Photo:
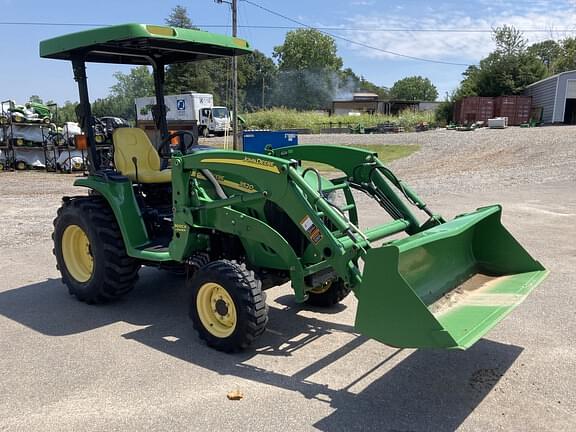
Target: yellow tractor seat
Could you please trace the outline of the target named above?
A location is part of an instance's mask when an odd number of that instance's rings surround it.
[[[118,128],[113,132],[114,154],[114,161],[116,169],[123,175],[128,177],[134,182],[138,181],[141,183],[166,183],[171,182],[171,169],[160,170],[161,160],[158,153],[143,130],[138,128]],[[138,174],[138,180],[136,177],[136,169],[133,160],[134,156],[137,160]]]

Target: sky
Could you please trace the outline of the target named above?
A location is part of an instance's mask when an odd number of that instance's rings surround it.
[[[329,32],[342,38],[337,40],[338,53],[346,66],[378,85],[391,87],[395,81],[407,76],[420,75],[429,78],[438,88],[440,99],[458,86],[467,64],[476,64],[494,48],[489,32],[470,32],[470,30],[487,30],[504,24],[513,25],[522,30],[543,30],[524,34],[530,42],[576,35],[576,0],[479,0],[465,1],[437,0],[433,2],[421,0],[390,1],[376,0],[292,0],[288,2],[275,0],[239,0],[239,36],[249,40],[252,46],[270,56],[274,47],[281,44],[288,29],[253,28],[259,26],[297,26],[293,22],[257,7],[252,2],[309,26],[330,28]],[[174,6],[181,4],[187,8],[194,24],[204,30],[230,34],[230,6],[210,0],[180,0],[176,1],[138,0],[103,0],[87,2],[56,0],[49,2],[34,0],[0,0],[0,99],[12,99],[22,104],[33,94],[62,103],[67,100],[77,101],[77,90],[69,63],[64,61],[40,59],[38,55],[38,41],[64,34],[88,29],[87,24],[117,24],[131,22],[162,24]],[[126,66],[92,64],[87,67],[91,99],[105,97],[114,83],[113,72],[130,70]],[[58,26],[8,25],[7,22],[73,23],[78,25]],[[415,60],[395,55],[389,52],[436,61]],[[425,31],[421,30],[455,30],[468,32]]]

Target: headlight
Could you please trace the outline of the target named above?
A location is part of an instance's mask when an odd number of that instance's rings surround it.
[[[103,143],[105,140],[105,136],[103,135],[98,134],[96,135],[95,136],[95,142],[99,144]]]

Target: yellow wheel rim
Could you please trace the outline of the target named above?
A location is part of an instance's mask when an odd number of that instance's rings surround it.
[[[322,294],[328,291],[331,287],[333,282],[331,281],[329,281],[318,287],[312,289],[310,292],[316,294]]]
[[[91,278],[94,266],[92,253],[90,247],[90,242],[84,230],[77,225],[69,225],[64,231],[62,237],[62,253],[65,265],[68,272],[75,280],[81,283],[87,282]]]
[[[199,317],[204,327],[213,335],[219,338],[225,338],[229,336],[234,332],[237,321],[237,314],[234,302],[227,290],[217,283],[209,282],[200,287],[196,300],[196,305]]]

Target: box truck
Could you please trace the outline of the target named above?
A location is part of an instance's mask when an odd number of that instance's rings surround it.
[[[226,132],[230,132],[231,128],[230,123],[230,115],[228,109],[223,106],[214,106],[212,94],[204,93],[188,92],[183,94],[171,95],[165,95],[165,103],[167,112],[166,117],[169,129],[172,124],[189,123],[196,122],[198,126],[198,131],[201,136],[207,137],[211,134],[222,135]],[[137,123],[142,124],[153,122],[152,109],[156,102],[156,97],[143,97],[135,99]]]

